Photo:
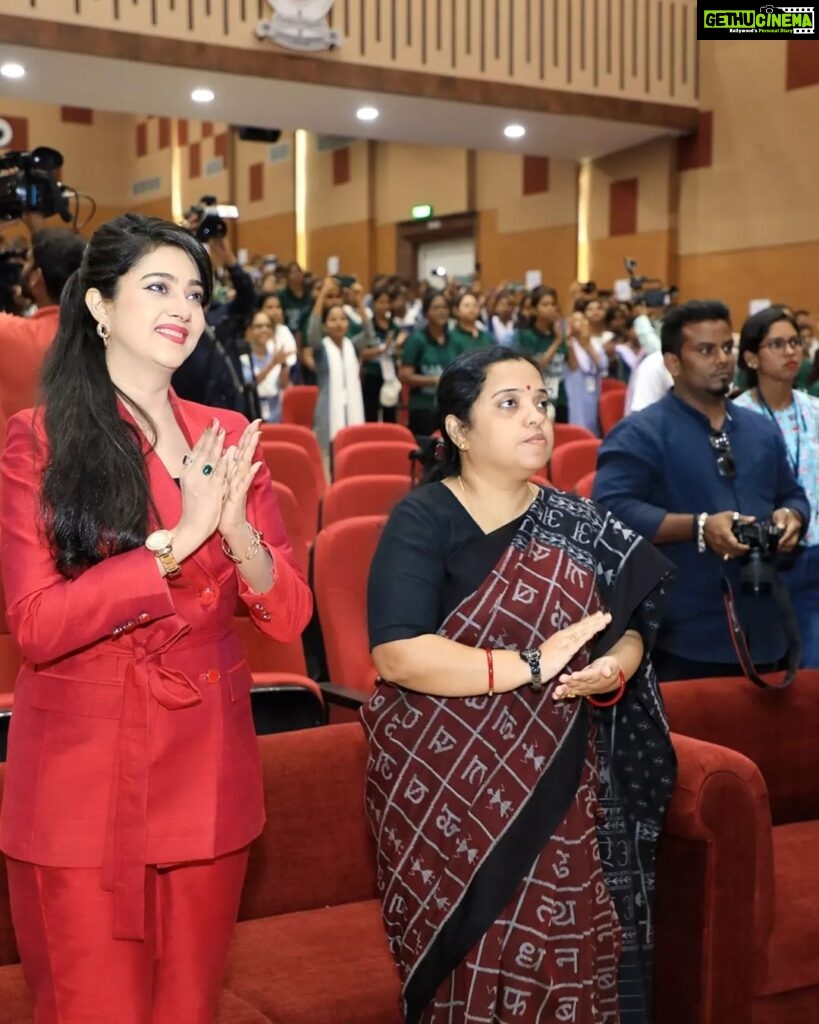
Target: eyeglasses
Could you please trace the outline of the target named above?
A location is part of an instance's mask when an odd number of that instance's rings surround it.
[[[736,465],[730,444],[729,438],[725,432],[714,432],[709,435],[709,442],[717,457],[716,461],[718,470],[721,477],[731,480],[735,479],[737,472]]]
[[[794,336],[789,338],[773,338],[760,345],[761,348],[767,348],[775,352],[782,352],[789,348],[798,351],[804,347],[804,341],[798,336]]]

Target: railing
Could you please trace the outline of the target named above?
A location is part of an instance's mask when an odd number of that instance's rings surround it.
[[[343,39],[339,49],[326,55],[327,60],[393,69],[690,106],[697,104],[696,0],[336,0],[328,19]],[[5,12],[59,22],[257,50],[273,45],[256,37],[256,25],[274,14],[267,0],[10,0]]]

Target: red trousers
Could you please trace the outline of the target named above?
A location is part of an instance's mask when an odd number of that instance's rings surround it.
[[[7,859],[12,916],[24,973],[35,1002],[34,1024],[213,1024],[230,937],[235,923],[248,855],[248,847],[215,860],[167,868],[147,867],[145,941],[112,939],[113,894],[102,889],[100,868],[50,868]]]

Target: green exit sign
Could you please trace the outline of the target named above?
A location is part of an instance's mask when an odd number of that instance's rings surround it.
[[[421,204],[412,207],[411,214],[412,219],[418,220],[427,219],[433,216],[434,211],[432,206],[429,204]]]

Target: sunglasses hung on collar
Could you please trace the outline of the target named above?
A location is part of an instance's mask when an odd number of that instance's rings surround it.
[[[721,477],[731,480],[735,478],[737,474],[736,465],[727,434],[723,432],[712,432],[709,436],[709,442],[715,454],[718,471]]]

